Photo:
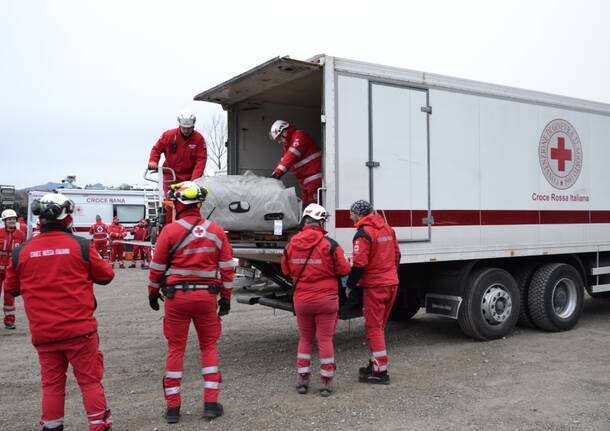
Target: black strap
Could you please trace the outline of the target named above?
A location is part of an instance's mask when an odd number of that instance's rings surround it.
[[[175,253],[180,247],[191,233],[194,229],[202,221],[199,217],[188,231],[182,238],[180,242],[174,247],[170,251],[167,260],[166,264],[166,268],[161,276],[162,284],[166,284],[164,282],[166,273],[171,266],[171,262]]]
[[[296,290],[297,285],[306,267],[307,263],[311,257],[313,252],[315,248],[315,244],[311,249],[305,261],[301,270],[294,283],[294,289]]]

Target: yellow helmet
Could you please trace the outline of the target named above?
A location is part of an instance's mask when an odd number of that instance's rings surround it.
[[[176,200],[186,205],[189,205],[204,202],[208,193],[208,189],[203,186],[199,186],[196,182],[190,181],[186,181],[171,185],[167,196],[172,200]]]

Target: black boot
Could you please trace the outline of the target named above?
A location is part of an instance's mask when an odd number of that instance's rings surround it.
[[[359,376],[359,382],[364,383],[375,384],[390,385],[390,378],[387,371],[379,372],[372,371],[368,374]]]
[[[224,412],[222,404],[221,404],[217,402],[206,402],[205,404],[204,402],[203,418],[213,419],[217,417],[222,416]]]
[[[367,366],[365,367],[360,367],[359,370],[359,377],[364,377],[372,373],[372,361],[369,360],[369,362]]]
[[[180,416],[180,407],[174,407],[170,408],[167,408],[167,410],[165,416],[166,422],[169,424],[174,424],[179,422]]]

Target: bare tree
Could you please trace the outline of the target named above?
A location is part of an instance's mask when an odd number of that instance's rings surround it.
[[[207,173],[214,175],[219,171],[226,169],[226,154],[227,152],[226,143],[228,136],[227,124],[226,117],[220,113],[216,113],[202,126],[202,131],[206,141],[208,160],[206,168]]]

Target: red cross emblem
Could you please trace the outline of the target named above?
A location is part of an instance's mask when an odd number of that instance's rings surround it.
[[[99,233],[103,232],[103,228],[102,226],[98,226],[96,229],[98,233],[99,231]]]
[[[557,137],[558,148],[551,148],[550,156],[552,160],[557,160],[558,164],[558,170],[564,173],[565,169],[565,161],[572,161],[572,150],[565,148],[565,137]]]
[[[196,226],[193,230],[193,235],[198,238],[201,238],[205,235],[206,231],[202,226]]]

